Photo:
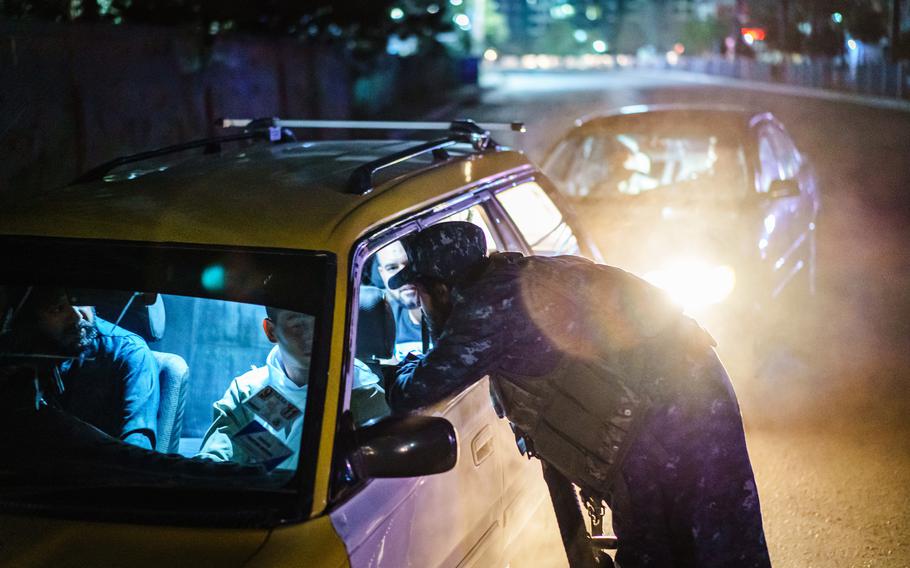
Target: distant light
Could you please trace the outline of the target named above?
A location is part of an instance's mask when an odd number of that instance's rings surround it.
[[[679,55],[682,55],[685,51],[685,46],[681,43],[676,43],[673,47],[673,51]]]
[[[759,249],[763,251],[763,250],[767,248],[768,244],[768,240],[765,238],[761,238],[758,244]]]
[[[483,56],[486,61],[492,62],[497,60],[499,56],[497,51],[493,48],[489,48],[483,52]]]
[[[857,49],[857,43],[854,39],[849,39],[847,43],[849,49],[852,51]]]
[[[224,267],[219,264],[213,264],[204,269],[201,276],[201,283],[204,288],[209,291],[221,291],[224,289],[226,280],[226,272]]]
[[[555,19],[565,19],[574,15],[575,13],[575,8],[571,4],[566,3],[557,5],[550,8],[550,15]]]
[[[459,14],[453,17],[454,23],[464,30],[470,29],[471,25],[470,19],[467,15],[463,14]]]
[[[404,11],[401,8],[395,7],[390,10],[390,15],[391,19],[397,21],[403,19],[405,15]]]
[[[600,15],[600,11],[597,6],[589,5],[585,11],[585,15],[588,20],[593,21],[597,20]]]
[[[588,33],[584,30],[579,29],[574,31],[573,35],[576,41],[582,43],[588,40]]]
[[[431,4],[427,7],[426,11],[431,14],[435,14],[439,12],[440,11],[440,7],[436,4]]]
[[[747,33],[743,35],[743,36],[745,43],[751,46],[752,45],[754,44],[755,38],[749,33]]]
[[[667,51],[666,54],[666,60],[669,65],[674,66],[678,64],[679,58],[679,54],[674,51]]]
[[[605,41],[601,40],[596,40],[592,42],[592,47],[596,53],[605,53],[607,50],[607,45]]]
[[[403,57],[407,57],[412,55],[417,52],[419,46],[417,37],[412,35],[404,39],[400,38],[397,34],[393,34],[388,37],[386,50],[388,54]]]
[[[812,31],[812,26],[810,22],[801,22],[798,26],[798,30],[804,35],[811,35]]]
[[[774,214],[770,214],[764,218],[764,227],[767,234],[771,234],[775,230],[776,224],[776,218]]]
[[[449,0],[451,5],[456,6],[460,6],[463,4],[463,0]]]
[[[752,41],[764,41],[766,36],[765,28],[751,28],[745,27],[741,29],[741,33],[744,38],[751,35]]]
[[[831,17],[833,21],[834,22],[838,24],[842,23],[843,21],[843,15],[839,12],[834,12]]]

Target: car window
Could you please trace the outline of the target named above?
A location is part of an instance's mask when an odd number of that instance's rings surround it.
[[[544,171],[555,180],[561,191],[572,197],[624,199],[654,192],[670,197],[677,194],[699,197],[742,197],[746,190],[746,168],[745,155],[737,132],[723,125],[679,124],[658,120],[630,120],[596,132],[571,135],[556,147],[544,166]]]
[[[772,182],[776,180],[792,179],[798,174],[799,166],[799,153],[783,132],[770,125],[766,125],[760,130],[759,147],[759,160],[761,167],[759,182],[759,191],[764,192],[768,191]]]
[[[780,166],[780,172],[784,179],[793,179],[797,177],[800,167],[800,155],[794,144],[787,134],[778,128],[772,127],[769,132],[777,159]]]
[[[563,184],[563,191],[567,194],[573,196],[584,196],[579,192],[583,189],[574,184],[572,173],[590,163],[591,166],[596,167],[597,163],[592,163],[587,160],[581,159],[585,153],[590,154],[590,138],[569,137],[560,141],[549,156],[543,166],[544,170],[551,179]],[[587,147],[583,149],[578,146],[587,143]]]
[[[758,145],[760,169],[758,191],[763,192],[767,192],[771,182],[777,179],[781,179],[777,159],[770,137],[763,132],[760,136]]]
[[[407,265],[407,255],[400,241],[394,241],[368,257],[364,265],[364,273],[359,291],[358,325],[355,334],[355,355],[353,363],[354,381],[350,407],[356,423],[361,424],[389,413],[380,381],[372,379],[393,373],[396,364],[411,353],[420,354],[433,345],[422,324],[422,314],[416,288],[411,284],[395,289],[389,288],[389,280]],[[501,241],[492,228],[489,217],[481,204],[475,205],[447,216],[437,222],[464,221],[474,223],[482,229],[486,237],[488,253],[502,250]]]
[[[440,222],[458,221],[465,221],[470,222],[478,226],[483,230],[487,243],[487,251],[488,253],[503,249],[502,243],[498,237],[491,229],[492,225],[488,216],[481,204],[477,204],[468,209],[453,214],[441,220]]]
[[[579,254],[579,247],[577,238],[559,210],[540,185],[532,181],[505,190],[497,194],[496,197],[513,221],[534,253],[548,256],[569,254],[574,255]]]
[[[610,178],[615,168],[604,158],[608,153],[609,140],[603,135],[588,135],[586,136],[572,136],[560,142],[546,161],[543,168],[547,175],[559,184],[561,192],[573,197],[585,197],[599,194],[601,183]]]
[[[16,428],[3,428],[0,441],[4,455],[19,457],[2,462],[0,479],[34,478],[36,469],[43,484],[56,488],[90,482],[95,486],[211,486],[242,491],[252,488],[281,488],[290,482],[299,467],[313,465],[315,446],[304,433],[314,383],[320,383],[326,358],[320,334],[325,316],[327,268],[322,259],[300,256],[197,250],[146,250],[140,245],[56,245],[30,249],[29,262],[9,256],[0,289],[0,313],[4,322],[0,340],[0,380],[6,393],[1,414],[21,416]]]

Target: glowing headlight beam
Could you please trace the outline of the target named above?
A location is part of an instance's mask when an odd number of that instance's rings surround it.
[[[735,287],[735,272],[732,267],[724,265],[713,265],[697,262],[681,262],[661,269],[648,272],[644,275],[645,280],[665,290],[672,300],[683,307],[687,312],[695,311],[706,306],[723,302],[732,292]]]

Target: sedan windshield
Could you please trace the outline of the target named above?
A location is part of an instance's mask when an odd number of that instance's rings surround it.
[[[700,125],[670,124],[651,121],[629,121],[609,128],[579,131],[562,141],[547,160],[545,170],[559,183],[566,194],[573,197],[618,198],[654,193],[678,195],[683,198],[704,197],[737,197],[745,195],[747,189],[745,156],[740,140],[721,129],[713,130]]]
[[[0,275],[0,386],[5,394],[0,403],[0,450],[7,457],[0,466],[0,499],[27,499],[53,491],[133,487],[233,491],[294,491],[311,469],[314,434],[318,436],[318,416],[310,416],[314,401],[319,408],[325,372],[324,331],[331,261],[328,255],[149,246],[40,239],[3,239],[0,243],[5,264]],[[94,498],[94,508],[104,499]]]

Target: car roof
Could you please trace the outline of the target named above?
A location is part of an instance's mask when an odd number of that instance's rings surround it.
[[[736,105],[710,104],[680,104],[671,104],[631,105],[597,114],[589,115],[575,121],[576,126],[592,125],[599,122],[608,122],[630,118],[656,118],[672,115],[674,119],[690,118],[694,120],[707,118],[724,120],[732,124],[749,125],[757,116],[764,116],[771,117],[771,114],[765,111],[755,110]]]
[[[25,235],[319,250],[345,253],[362,233],[431,202],[443,200],[462,188],[494,176],[532,168],[523,154],[500,148],[477,153],[467,144],[448,147],[449,158],[436,161],[430,153],[395,165],[376,175],[376,188],[365,196],[347,192],[349,176],[356,167],[420,143],[413,141],[368,141],[327,141],[253,145],[234,151],[194,157],[167,165],[136,163],[120,169],[102,180],[18,196],[0,207],[0,234]]]

